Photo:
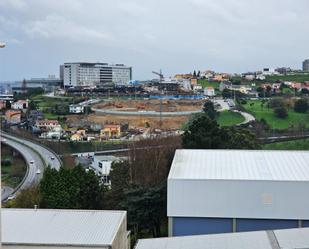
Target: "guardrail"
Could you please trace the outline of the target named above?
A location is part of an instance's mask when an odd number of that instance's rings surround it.
[[[57,158],[61,165],[62,167],[63,165],[63,163],[60,157],[56,152],[44,145],[34,140],[32,140],[28,138],[23,137],[18,139],[26,140],[27,141],[35,144],[42,147],[43,148],[49,151],[53,154],[54,154],[56,158]],[[11,132],[7,132],[1,131],[2,134],[8,135],[13,137],[17,137],[15,136],[17,135]],[[47,163],[45,159],[42,160],[45,162],[46,166],[48,166],[48,161]],[[29,147],[28,145],[24,144],[25,145],[28,147]],[[38,153],[40,157],[42,156]],[[32,149],[31,146],[30,148]],[[20,143],[22,143],[21,141]]]

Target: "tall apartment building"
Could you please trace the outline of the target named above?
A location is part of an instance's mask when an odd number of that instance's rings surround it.
[[[309,59],[308,59],[304,61],[303,62],[303,71],[305,72],[309,72]]]
[[[105,84],[112,83],[120,85],[124,85],[128,83],[132,78],[132,68],[128,66],[121,64],[116,64],[114,65],[106,63],[93,63],[77,62],[72,63],[66,63],[62,66],[60,66],[60,74],[63,79],[65,87],[87,87],[102,86]]]

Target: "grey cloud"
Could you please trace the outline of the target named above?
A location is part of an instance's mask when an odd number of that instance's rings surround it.
[[[0,40],[10,41],[6,49],[0,52],[0,79],[18,79],[23,77],[42,76],[57,72],[59,64],[66,60],[89,60],[127,63],[134,67],[134,77],[139,78],[152,78],[151,71],[155,68],[162,68],[166,74],[210,68],[221,71],[234,72],[259,69],[264,66],[286,66],[299,67],[302,60],[309,56],[307,45],[309,37],[306,27],[309,22],[309,2],[304,0],[193,0],[63,0],[0,0]]]

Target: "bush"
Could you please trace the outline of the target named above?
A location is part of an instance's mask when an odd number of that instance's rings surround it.
[[[303,113],[307,112],[308,108],[309,108],[308,103],[305,99],[300,99],[296,101],[294,105],[294,111],[299,113]]]
[[[282,98],[272,98],[269,102],[269,107],[275,109],[275,108],[284,107],[284,102]]]
[[[288,116],[288,112],[287,112],[286,108],[282,107],[276,107],[274,110],[274,112],[275,116],[279,118],[284,119]]]

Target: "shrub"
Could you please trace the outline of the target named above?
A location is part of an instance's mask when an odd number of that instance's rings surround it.
[[[296,101],[294,105],[294,108],[295,112],[302,113],[303,113],[307,112],[308,108],[309,108],[308,103],[305,99],[300,99]]]
[[[284,103],[282,98],[272,98],[269,102],[269,107],[274,109],[280,107],[284,107]]]
[[[275,116],[279,118],[284,119],[288,116],[288,112],[287,112],[286,108],[282,107],[276,107],[274,110],[274,112]]]

